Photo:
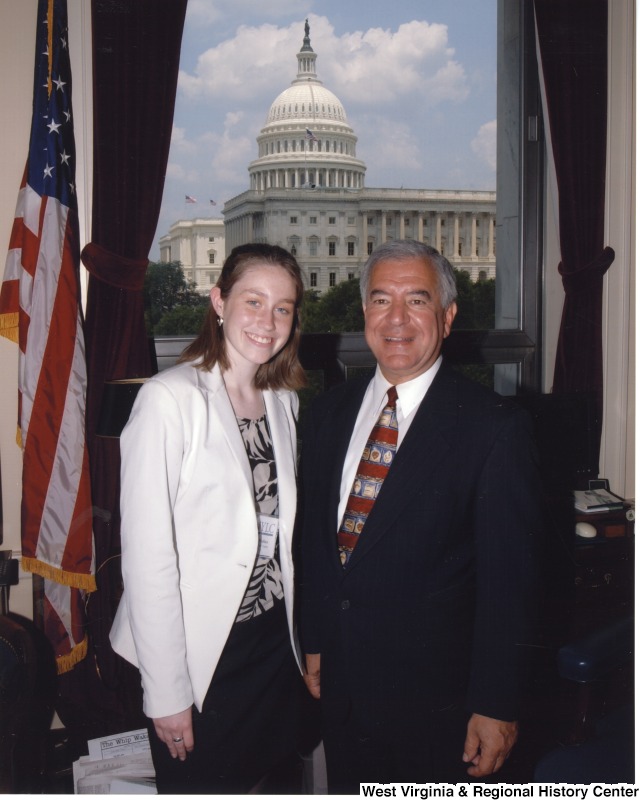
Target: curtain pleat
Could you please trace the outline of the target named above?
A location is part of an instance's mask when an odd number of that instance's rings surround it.
[[[548,117],[546,121],[550,135],[557,178],[559,227],[561,261],[558,267],[566,291],[556,356],[553,385],[553,393],[581,393],[593,398],[596,415],[597,438],[599,442],[602,413],[603,368],[602,320],[603,277],[613,261],[615,252],[604,244],[605,182],[606,177],[608,58],[608,0],[534,0],[539,49]]]
[[[117,689],[122,665],[109,646],[108,635],[120,595],[119,478],[120,463],[119,442],[96,435],[105,380],[149,377],[153,371],[153,360],[145,327],[142,289],[162,199],[172,128],[182,35],[187,0],[92,0],[94,139],[94,169],[92,223],[92,241],[83,249],[82,260],[89,272],[86,325],[88,379],[87,428],[91,465],[98,591],[90,599],[88,611],[92,645],[101,682],[108,690]]]

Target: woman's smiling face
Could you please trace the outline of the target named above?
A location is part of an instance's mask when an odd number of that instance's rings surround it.
[[[227,356],[232,367],[241,367],[250,364],[257,367],[268,362],[284,347],[290,336],[295,314],[296,287],[293,279],[283,267],[257,263],[247,268],[233,286],[228,296],[223,299],[218,288],[214,287],[211,292],[211,301],[217,314],[224,320],[223,324]]]

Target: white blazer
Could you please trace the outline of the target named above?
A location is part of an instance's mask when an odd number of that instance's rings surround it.
[[[156,375],[142,386],[121,439],[121,523],[123,594],[109,638],[115,651],[140,669],[144,696],[144,713],[151,718],[171,715],[195,704],[199,711],[250,579],[258,548],[258,530],[253,481],[244,445],[218,365],[209,373],[186,362]],[[296,504],[296,434],[297,394],[285,390],[263,392],[277,469],[279,501],[279,554],[291,641],[299,664],[293,625],[293,568],[291,546]]]

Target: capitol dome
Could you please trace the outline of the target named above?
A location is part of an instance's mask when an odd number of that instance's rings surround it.
[[[314,83],[309,80],[301,83],[295,82],[292,86],[281,93],[271,106],[266,122],[267,126],[271,123],[292,119],[303,119],[312,124],[325,120],[332,122],[340,122],[347,125],[346,114],[341,102],[332,92],[327,89],[318,81]]]
[[[356,158],[357,137],[348,122],[344,107],[336,95],[323,86],[316,73],[316,55],[311,46],[308,20],[302,47],[297,55],[298,72],[290,87],[280,93],[270,107],[265,124],[257,138],[258,158],[249,165],[251,188],[260,191],[277,188],[363,188],[366,165]]]

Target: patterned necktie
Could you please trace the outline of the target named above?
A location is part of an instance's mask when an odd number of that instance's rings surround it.
[[[394,385],[388,389],[388,400],[370,434],[357,469],[354,481],[337,535],[339,556],[343,567],[347,564],[389,469],[397,448],[398,432],[396,412],[397,389]]]

